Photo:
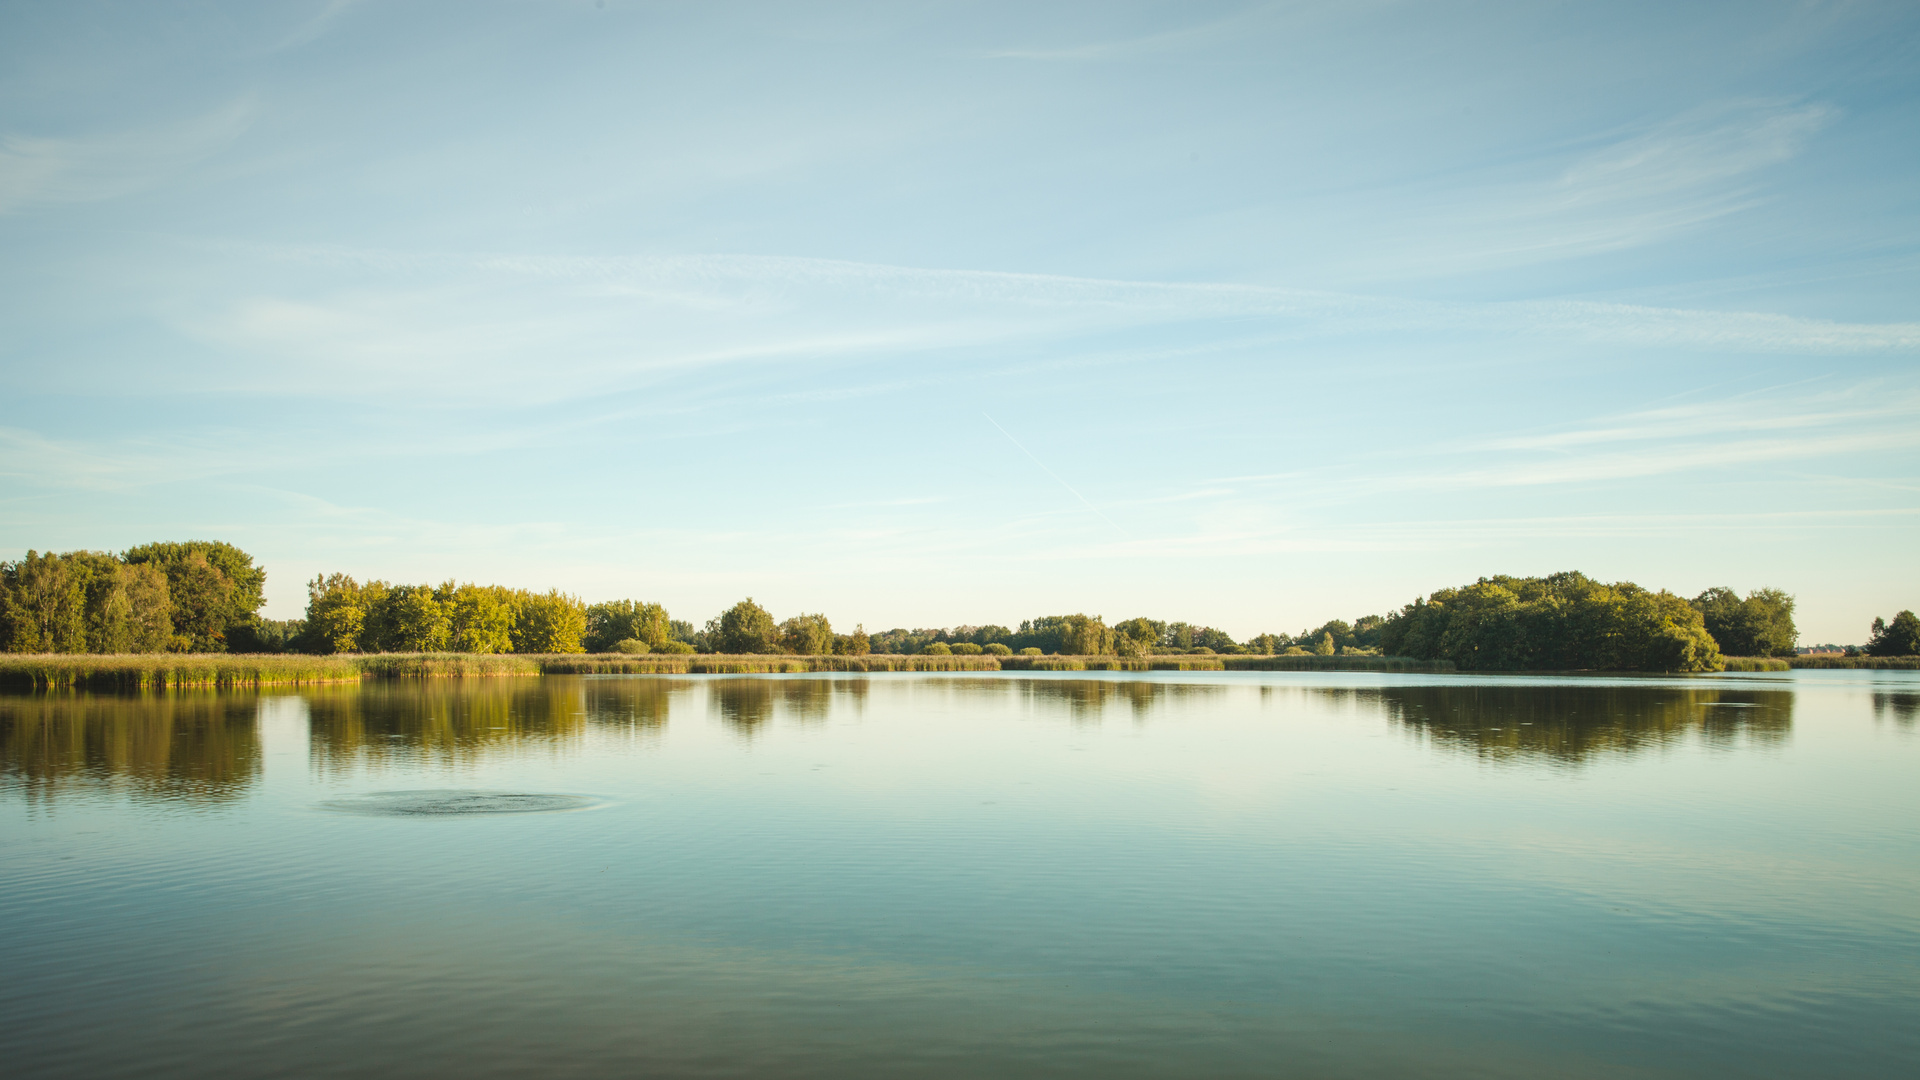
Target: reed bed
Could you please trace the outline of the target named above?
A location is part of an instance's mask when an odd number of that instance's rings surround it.
[[[364,654],[352,657],[368,677],[382,678],[538,676],[544,672],[539,658],[512,654],[400,653]]]
[[[1724,665],[1722,670],[1730,672],[1781,672],[1790,670],[1791,666],[1788,660],[1784,658],[1760,657],[1723,657]]]
[[[97,655],[87,654],[0,655],[0,683],[15,687],[41,689],[155,690],[192,687],[234,687],[359,681],[363,676],[358,658],[331,656],[188,654]]]
[[[539,657],[542,671],[548,674],[731,674],[920,671],[996,671],[1002,669],[995,656],[881,655],[853,656],[827,655],[814,656],[717,654],[594,654],[590,655],[558,655]]]
[[[1288,671],[1369,671],[1423,673],[1450,673],[1458,670],[1456,664],[1449,660],[1424,660],[1405,657],[1369,655],[1301,656],[1278,655],[1274,656],[1228,656],[1220,658],[1227,670]]]
[[[1872,669],[1895,670],[1920,670],[1920,656],[1895,657],[1797,656],[1787,660],[1787,664],[1793,669]]]

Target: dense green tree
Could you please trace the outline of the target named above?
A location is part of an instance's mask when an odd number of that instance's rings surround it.
[[[429,585],[400,585],[389,588],[370,614],[369,622],[377,628],[377,650],[384,652],[420,652],[443,651],[449,646],[450,619]]]
[[[584,637],[587,625],[586,605],[577,597],[553,589],[543,594],[517,589],[512,595],[513,621],[511,636],[514,652],[544,654],[585,652]]]
[[[1542,578],[1493,577],[1462,588],[1441,590],[1389,617],[1382,630],[1381,647],[1389,653],[1423,659],[1450,659],[1465,670],[1509,670],[1574,669],[1688,672],[1718,670],[1722,658],[1698,611],[1686,601],[1667,592],[1651,592],[1631,583],[1603,584],[1571,571]]]
[[[741,654],[762,654],[780,652],[780,631],[771,614],[748,597],[710,621],[706,629],[710,646],[715,652]]]
[[[227,652],[229,629],[243,634],[251,626],[264,602],[265,570],[254,565],[252,556],[229,543],[197,540],[180,542],[157,542],[128,549],[122,556],[129,565],[151,565],[167,575],[175,639],[171,647],[181,651]]]
[[[1116,652],[1124,656],[1141,656],[1150,654],[1163,645],[1168,626],[1167,622],[1137,617],[1117,623],[1113,628]]]
[[[801,614],[788,619],[780,625],[780,642],[785,651],[802,655],[825,655],[833,652],[834,636],[829,619],[823,614]]]
[[[5,618],[8,651],[23,653],[54,652],[81,652],[86,650],[85,595],[80,577],[54,552],[43,554],[30,550],[24,559],[0,565],[0,580],[5,584]]]
[[[481,586],[470,583],[456,585],[450,579],[435,590],[435,597],[447,619],[447,648],[454,652],[488,654],[510,652],[513,647],[512,631],[515,608],[511,591],[497,586]]]
[[[871,641],[862,624],[857,624],[856,629],[849,639],[845,650],[846,654],[860,656],[869,655],[871,651]]]
[[[1330,631],[1323,631],[1314,645],[1313,651],[1315,655],[1328,656],[1334,655],[1337,649],[1336,636]]]
[[[1692,606],[1702,614],[1704,624],[1723,654],[1735,656],[1791,656],[1799,636],[1793,620],[1794,598],[1779,589],[1766,588],[1754,590],[1743,600],[1732,589],[1717,587],[1706,590],[1692,601]]]
[[[349,575],[336,573],[317,577],[308,583],[309,601],[306,614],[306,641],[309,651],[325,654],[361,651],[360,639],[367,619],[368,605],[361,586]]]
[[[1908,656],[1920,655],[1920,619],[1912,610],[1902,610],[1894,618],[1890,624],[1877,617],[1873,621],[1870,639],[1865,650],[1868,655],[1879,657]]]
[[[665,607],[658,603],[620,600],[593,604],[587,608],[587,629],[583,643],[589,652],[607,652],[614,643],[624,639],[644,641],[652,648],[676,639]]]

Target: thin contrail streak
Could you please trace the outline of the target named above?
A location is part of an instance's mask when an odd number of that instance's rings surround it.
[[[1124,537],[1130,540],[1129,534],[1095,505],[1037,458],[1016,438],[988,414],[983,411],[983,416],[1031,460],[1088,508],[1105,521]]]

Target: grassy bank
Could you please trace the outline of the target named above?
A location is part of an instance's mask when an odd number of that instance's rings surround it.
[[[823,655],[819,656],[729,654],[671,654],[649,655],[598,654],[540,656],[541,671],[550,674],[756,674],[760,673],[990,671],[1001,671],[1001,659],[992,656],[884,655],[852,656]]]
[[[287,685],[358,681],[363,675],[358,658],[272,655],[169,654],[107,655],[70,654],[0,655],[0,684],[16,687],[44,689],[86,688],[114,690],[152,690],[191,687]]]
[[[1920,656],[1897,657],[1797,656],[1786,661],[1790,667],[1796,669],[1869,669],[1920,670]]]

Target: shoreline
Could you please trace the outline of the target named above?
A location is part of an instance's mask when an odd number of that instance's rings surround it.
[[[130,690],[311,685],[400,678],[530,677],[546,675],[685,674],[802,674],[811,673],[1056,671],[1061,672],[1241,671],[1362,671],[1445,674],[1462,673],[1452,662],[1378,656],[1222,655],[1165,654],[1131,658],[1111,656],[876,655],[642,654],[383,654],[298,655],[294,654],[0,654],[0,688],[36,690],[75,689]],[[1725,672],[1781,672],[1798,669],[1920,670],[1920,658],[1832,657],[1804,658],[1729,658]],[[1534,671],[1530,672],[1474,672],[1470,674],[1656,674],[1660,673]]]

